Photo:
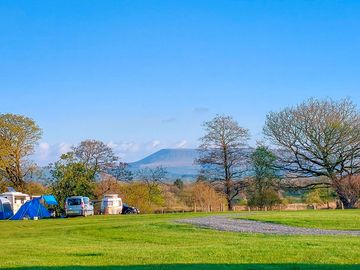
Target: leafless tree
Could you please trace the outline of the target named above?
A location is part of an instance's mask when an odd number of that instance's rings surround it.
[[[310,184],[306,187],[315,187],[319,185],[331,185],[346,208],[354,207],[354,202],[345,191],[341,188],[348,178],[360,172],[360,115],[356,106],[348,99],[339,101],[311,99],[294,107],[287,108],[279,112],[273,112],[268,114],[264,130],[265,135],[278,147],[278,156],[282,169],[286,172],[288,177],[315,177],[326,176],[328,181],[321,183],[318,182]]]
[[[119,162],[113,167],[109,170],[109,174],[110,174],[114,177],[119,181],[124,182],[128,182],[132,180],[133,180],[133,173],[129,168],[129,164],[124,162]]]
[[[232,210],[234,200],[240,193],[244,186],[245,182],[241,180],[245,163],[247,160],[247,155],[244,149],[249,138],[249,133],[247,129],[240,127],[238,123],[230,116],[221,116],[219,115],[210,121],[204,123],[205,135],[200,139],[201,143],[199,149],[200,153],[200,157],[196,162],[202,166],[201,173],[205,179],[209,180],[212,184],[223,192],[226,196],[228,209]]]
[[[93,171],[94,175],[98,173],[107,171],[108,169],[113,167],[118,159],[115,155],[111,147],[108,146],[104,143],[100,141],[94,140],[86,140],[81,142],[78,146],[72,148],[72,154],[75,159],[84,164],[87,169]]]
[[[138,170],[136,174],[137,179],[144,183],[146,185],[148,192],[149,203],[153,202],[151,201],[156,201],[162,194],[161,195],[160,185],[165,183],[167,174],[167,172],[163,167],[159,166],[159,167],[152,168],[148,167]]]

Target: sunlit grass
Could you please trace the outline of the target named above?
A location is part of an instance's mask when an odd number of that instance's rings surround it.
[[[360,230],[360,210],[320,210],[306,211],[270,212],[252,212],[242,215],[241,218],[268,222],[272,222],[287,225],[311,228],[331,229],[342,230]]]
[[[177,223],[173,220],[195,216],[195,214],[169,214],[163,215],[116,216],[98,216],[86,218],[79,218],[35,221],[10,221],[0,222],[0,236],[2,247],[0,255],[0,264],[1,268],[20,267],[30,267],[48,269],[56,269],[56,267],[81,266],[107,267],[114,266],[128,266],[122,269],[136,269],[145,265],[154,265],[149,269],[184,269],[186,264],[186,269],[213,269],[217,268],[240,269],[258,269],[253,264],[260,264],[260,268],[268,268],[273,264],[273,269],[292,268],[293,264],[306,264],[297,269],[308,269],[310,264],[316,264],[317,268],[332,267],[339,270],[340,265],[355,265],[360,263],[360,237],[348,236],[287,236],[231,233],[199,228],[189,225]],[[339,223],[339,228],[356,229],[356,225],[344,219],[344,215],[348,215],[348,219],[358,220],[359,211],[323,211],[320,216],[325,217],[328,212],[328,224]],[[321,223],[318,215],[309,212],[263,213],[278,218],[290,219],[292,224],[298,215],[300,220],[313,217],[314,221],[309,227],[330,227]],[[252,217],[267,219],[262,213],[255,213]]]

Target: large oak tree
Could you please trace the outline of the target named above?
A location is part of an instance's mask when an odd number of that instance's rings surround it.
[[[310,186],[323,185],[329,185],[333,187],[339,198],[346,208],[353,208],[360,195],[354,196],[352,192],[349,192],[349,185],[356,180],[348,180],[356,176],[360,171],[360,113],[356,106],[349,100],[343,100],[339,101],[310,99],[294,107],[286,108],[278,112],[273,112],[268,114],[264,130],[265,134],[278,148],[279,160],[283,170],[286,172],[288,177],[318,177],[325,176],[329,182],[309,184]]]
[[[84,165],[87,170],[93,171],[94,175],[101,172],[106,172],[110,169],[115,166],[115,163],[118,159],[114,153],[112,148],[105,144],[104,142],[96,140],[86,140],[81,142],[78,146],[73,147],[71,154],[75,157],[75,159]]]

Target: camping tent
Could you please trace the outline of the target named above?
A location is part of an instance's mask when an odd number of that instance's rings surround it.
[[[23,205],[22,206],[15,215],[10,218],[11,220],[15,220],[32,219],[37,218],[39,219],[52,217],[48,210],[44,207],[43,203],[46,203],[52,205],[57,205],[56,199],[52,196],[42,196],[44,197],[35,198],[27,202]]]
[[[56,199],[53,195],[43,195],[42,198],[47,205],[56,206],[58,205],[58,203]]]
[[[0,220],[9,219],[12,215],[13,217],[13,212],[12,210],[10,201],[5,198],[0,197]]]

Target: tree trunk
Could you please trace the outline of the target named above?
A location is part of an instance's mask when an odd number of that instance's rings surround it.
[[[344,208],[347,209],[351,209],[355,208],[356,201],[352,201],[351,199],[346,198],[346,196],[340,195],[338,195],[340,200],[343,205]]]
[[[228,194],[227,199],[227,203],[228,211],[233,211],[233,207],[230,196]]]
[[[342,204],[345,209],[354,209],[358,199],[358,196],[354,196],[352,188],[352,186],[348,184],[350,183],[344,182],[345,178],[341,179],[337,179],[338,178],[332,178],[332,185],[340,200]]]

